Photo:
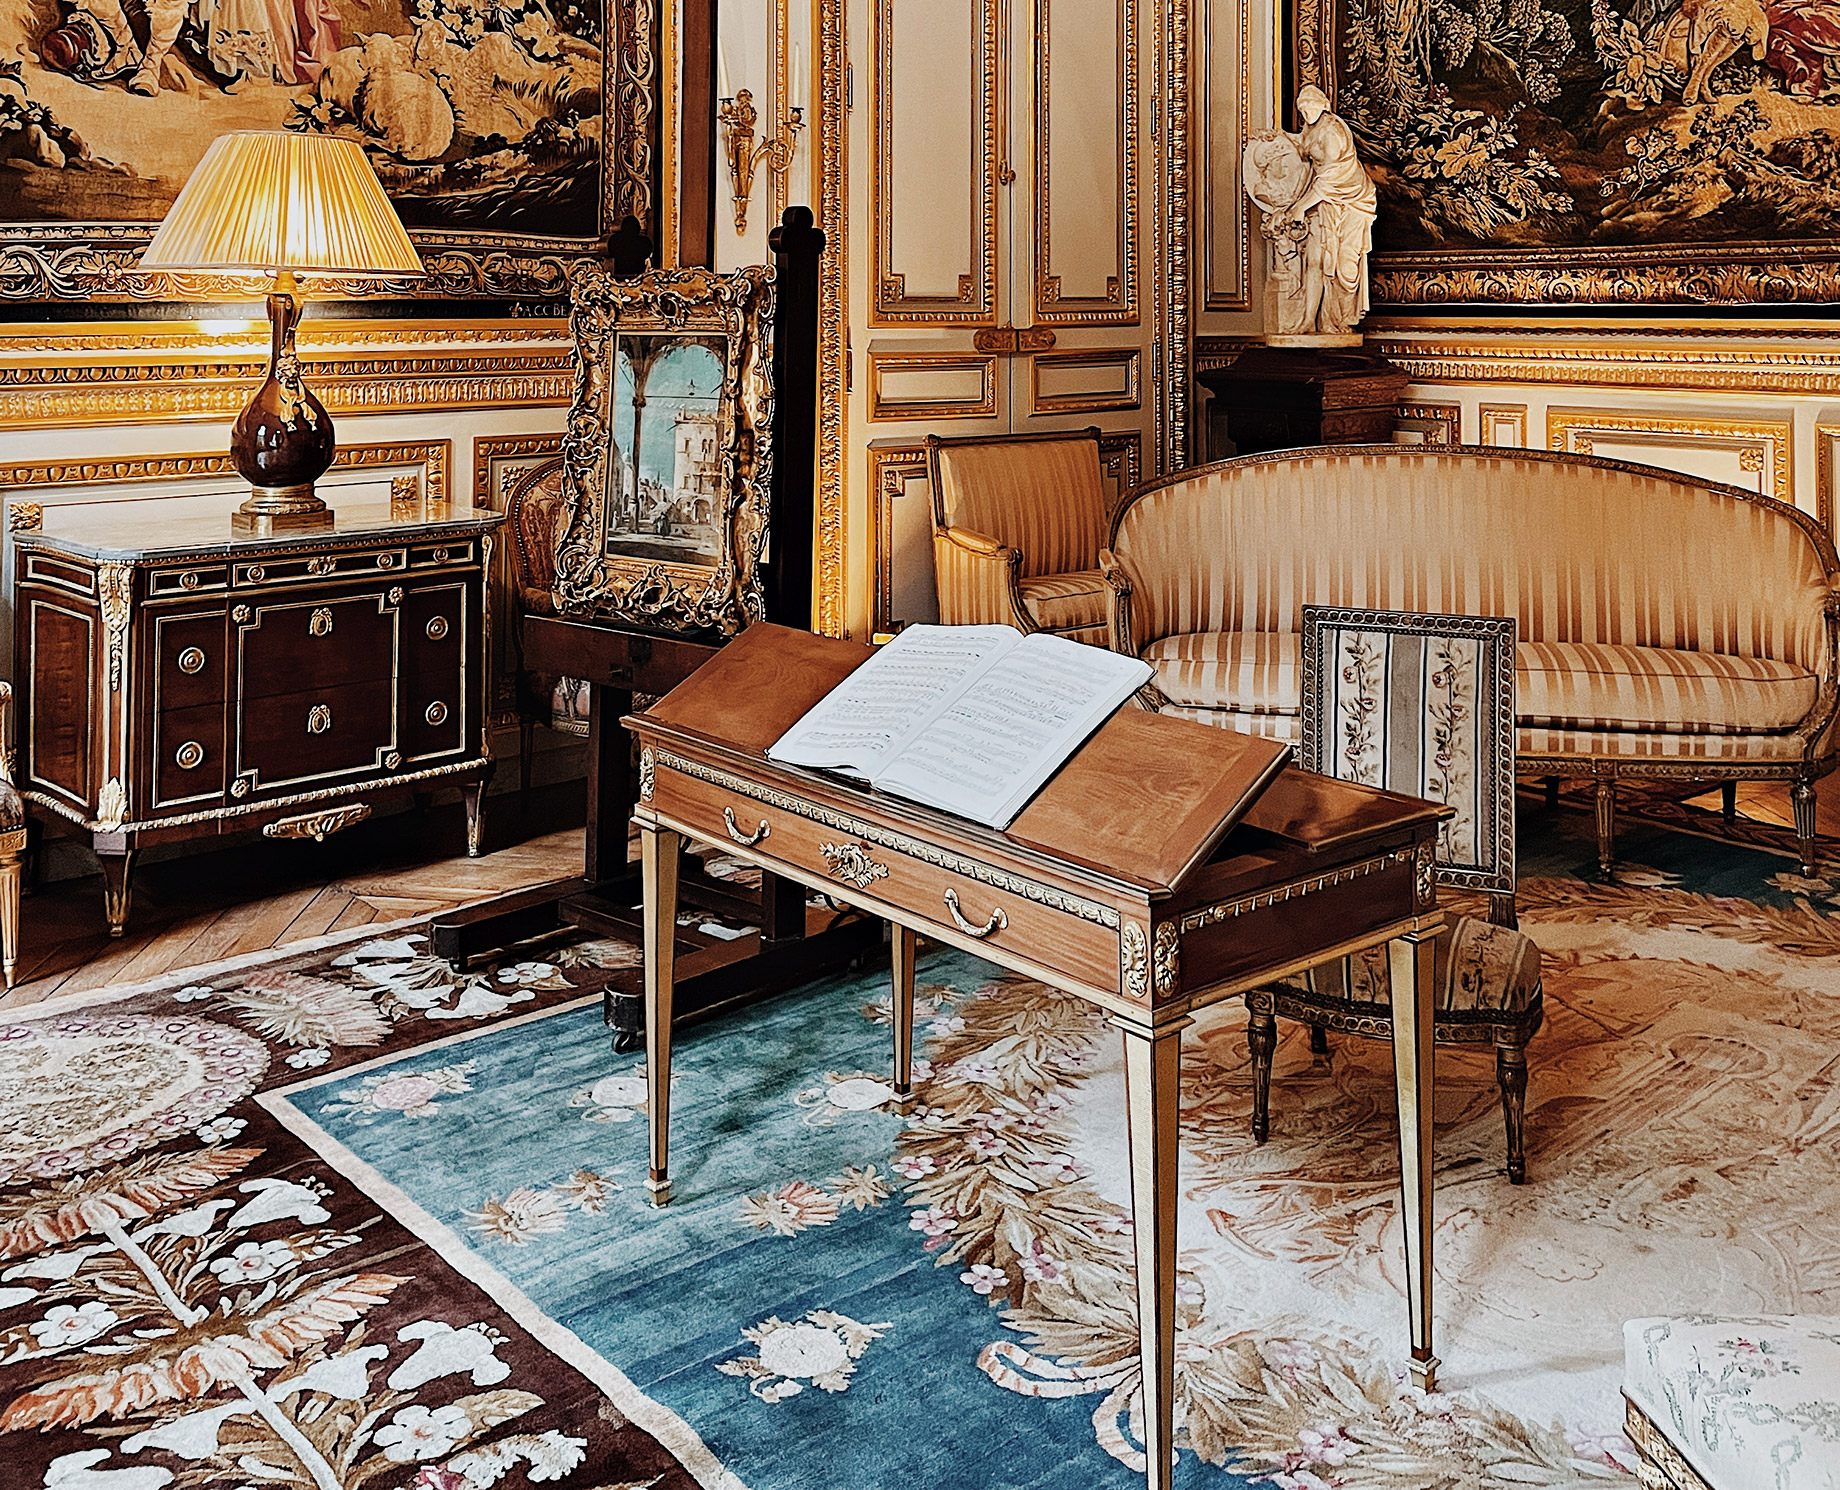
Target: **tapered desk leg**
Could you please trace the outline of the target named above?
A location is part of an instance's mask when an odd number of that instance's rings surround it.
[[[912,1083],[913,1023],[917,944],[917,933],[895,924],[892,928],[892,999],[891,1006],[894,1046],[893,1074],[897,1105],[904,1110],[912,1106],[914,1098]]]
[[[1438,1361],[1432,1350],[1433,1316],[1433,1116],[1435,939],[1430,932],[1398,938],[1389,944],[1393,1039],[1402,1182],[1402,1208],[1411,1345],[1411,1370],[1418,1387],[1427,1392],[1435,1390]]]
[[[1150,1033],[1121,1024],[1123,1032],[1143,1395],[1143,1422],[1149,1490],[1170,1490],[1175,1462],[1173,1431],[1176,1303],[1179,1063],[1181,1031],[1188,1021]]]
[[[653,1204],[661,1206],[669,1201],[668,1150],[676,914],[681,833],[640,824],[642,859],[644,982],[647,1057],[646,1067],[651,1146],[650,1170],[647,1186]]]

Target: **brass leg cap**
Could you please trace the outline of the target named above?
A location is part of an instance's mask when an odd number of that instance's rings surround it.
[[[661,1207],[667,1204],[671,1197],[671,1183],[669,1179],[647,1178],[646,1186],[651,1202],[654,1206]]]
[[[1408,1364],[1414,1384],[1423,1392],[1428,1394],[1437,1391],[1437,1372],[1442,1364],[1435,1356],[1427,1356],[1421,1360],[1415,1356]]]

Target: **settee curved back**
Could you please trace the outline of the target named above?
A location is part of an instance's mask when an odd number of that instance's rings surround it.
[[[1834,676],[1825,617],[1840,571],[1833,543],[1806,514],[1773,499],[1651,468],[1570,454],[1473,448],[1376,445],[1271,452],[1187,471],[1140,489],[1113,519],[1110,549],[1131,583],[1131,642],[1139,649],[1168,636],[1205,632],[1300,632],[1305,603],[1388,610],[1515,617],[1521,641],[1599,643],[1762,657],[1799,664],[1825,680]]]

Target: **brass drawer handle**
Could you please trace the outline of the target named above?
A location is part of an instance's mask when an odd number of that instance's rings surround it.
[[[201,743],[196,741],[188,741],[179,746],[175,754],[175,762],[182,770],[192,770],[201,765],[205,758],[205,750]]]
[[[955,890],[948,888],[944,893],[944,903],[958,929],[970,937],[981,939],[1007,927],[1007,915],[1000,906],[994,909],[986,923],[980,927],[969,922],[961,912],[960,903]]]
[[[725,807],[723,813],[726,828],[732,840],[742,846],[751,847],[770,837],[770,824],[763,819],[754,833],[750,834],[744,833],[739,827],[731,807]]]
[[[327,606],[314,609],[310,617],[308,630],[311,636],[318,638],[331,634],[334,628],[333,612]]]
[[[368,819],[373,811],[368,804],[360,802],[342,807],[325,809],[316,812],[281,819],[265,824],[262,830],[264,836],[273,839],[309,839],[323,843],[326,837]]]
[[[313,706],[307,717],[306,730],[309,735],[318,735],[326,733],[332,728],[333,722],[332,712],[328,706],[322,703]]]
[[[889,873],[887,866],[874,860],[864,845],[859,843],[830,844],[826,843],[819,846],[833,877],[862,889],[867,888],[874,880],[887,878]]]
[[[178,655],[177,665],[182,674],[195,675],[203,669],[207,660],[205,652],[196,646],[184,648]]]
[[[429,640],[437,642],[445,638],[449,630],[449,623],[445,617],[435,616],[428,621],[425,628],[425,635]]]
[[[336,560],[329,556],[310,558],[305,566],[307,575],[317,577],[332,573],[336,567]]]
[[[449,712],[447,705],[439,700],[429,704],[424,715],[425,721],[431,726],[440,726],[447,720]]]

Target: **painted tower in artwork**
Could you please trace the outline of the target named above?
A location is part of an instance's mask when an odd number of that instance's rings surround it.
[[[720,443],[716,416],[710,412],[688,409],[679,412],[674,423],[674,477],[669,510],[673,533],[700,541],[714,538],[720,517],[721,473]]]

